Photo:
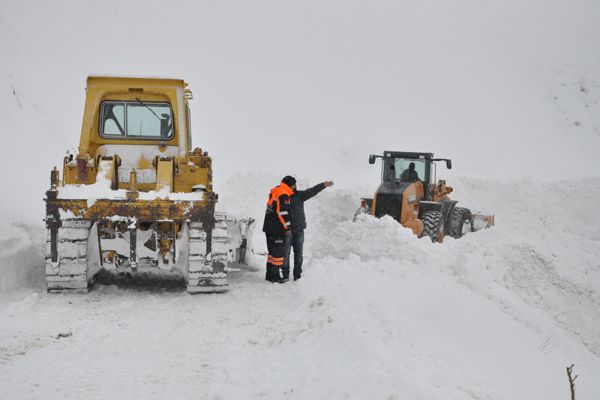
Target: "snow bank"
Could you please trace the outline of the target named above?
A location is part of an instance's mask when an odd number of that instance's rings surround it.
[[[529,181],[502,183],[463,178],[457,181],[455,197],[467,206],[480,206],[496,212],[497,227],[456,240],[448,237],[442,245],[420,240],[390,218],[376,219],[366,215],[357,222],[350,221],[364,191],[329,189],[306,204],[309,228],[306,233],[305,274],[294,286],[290,309],[271,329],[259,328],[264,333],[250,349],[233,356],[225,366],[236,379],[217,387],[224,399],[241,396],[250,388],[251,397],[315,398],[326,392],[330,398],[550,398],[566,398],[569,392],[563,368],[575,361],[587,382],[578,386],[591,395],[600,393],[600,386],[594,379],[600,371],[600,317],[599,215],[589,213],[600,198],[600,180],[543,184]],[[241,364],[251,373],[241,373]]]
[[[43,287],[44,281],[43,258],[44,232],[41,227],[34,227],[26,225],[5,222],[0,224],[0,292],[6,292],[25,288],[39,290]]]
[[[417,239],[389,219],[376,220],[368,217],[356,225],[346,220],[335,225],[336,214],[324,211],[334,209],[341,196],[322,197],[315,200],[313,220],[317,220],[317,230],[310,240],[312,256],[317,259],[333,258],[342,259],[355,255],[363,261],[385,259],[396,261],[403,268],[409,267],[436,266],[444,273],[452,276],[459,282],[504,306],[515,295],[530,306],[546,311],[563,327],[576,333],[590,350],[600,356],[600,341],[597,334],[600,330],[600,319],[591,317],[600,313],[600,214],[593,212],[600,195],[600,180],[543,184],[528,181],[509,183],[487,182],[463,178],[458,180],[454,197],[464,205],[473,208],[483,207],[496,213],[497,226],[492,229],[475,233],[462,240],[446,239],[442,246]]]
[[[259,271],[231,271],[231,292],[217,296],[192,296],[175,292],[127,290],[99,285],[88,296],[49,296],[37,285],[39,293],[24,292],[18,300],[0,308],[0,372],[7,383],[0,396],[41,398],[55,392],[62,398],[88,398],[117,397],[226,399],[230,398],[299,399],[329,398],[494,399],[539,398],[560,400],[570,396],[564,368],[575,362],[579,397],[592,398],[600,392],[600,345],[597,334],[600,330],[600,245],[599,216],[591,211],[600,198],[600,179],[545,184],[528,181],[504,183],[464,178],[454,181],[455,197],[465,206],[481,206],[496,213],[497,226],[457,240],[447,238],[442,245],[417,238],[390,218],[377,219],[367,216],[351,222],[360,198],[373,190],[329,188],[306,203],[307,221],[304,276],[300,281],[277,286],[264,282],[264,239],[261,231],[266,195],[281,177],[246,174],[230,180],[220,195],[220,209],[257,219],[252,257]],[[24,234],[15,244],[34,239]],[[126,376],[115,365],[128,369]],[[94,364],[93,374],[84,366]],[[57,339],[62,332],[73,336]],[[303,189],[310,183],[299,181]]]
[[[468,178],[459,178],[451,183],[455,189],[453,196],[462,205],[477,211],[483,209],[496,215],[497,226],[492,229],[471,234],[463,240],[446,239],[442,245],[418,239],[388,216],[379,220],[365,215],[356,223],[351,221],[361,197],[369,196],[372,191],[367,188],[352,190],[328,189],[306,203],[308,226],[306,233],[305,258],[309,263],[348,260],[359,262],[382,261],[387,266],[390,262],[402,269],[435,266],[445,275],[499,304],[508,312],[512,311],[515,296],[525,304],[548,313],[556,323],[578,337],[589,350],[600,357],[600,318],[592,318],[600,313],[600,214],[594,211],[600,198],[600,179],[546,183],[526,180],[506,183]],[[227,182],[231,192],[222,194],[223,208],[256,218],[253,254],[267,251],[261,231],[264,211],[263,198],[281,178],[267,175],[241,175]],[[253,265],[260,266],[264,259],[252,258]],[[527,313],[518,316],[514,310],[514,317],[526,321]],[[299,188],[310,187],[309,183],[300,181]]]

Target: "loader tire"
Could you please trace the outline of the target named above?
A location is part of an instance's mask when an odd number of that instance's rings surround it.
[[[440,233],[443,232],[443,226],[442,215],[440,211],[427,211],[422,214],[424,228],[422,236],[426,236],[430,238],[432,242],[436,242],[441,241]]]
[[[447,229],[447,234],[452,237],[457,239],[462,237],[467,233],[472,231],[473,227],[472,218],[472,214],[470,210],[466,208],[459,207],[455,207],[451,216]]]

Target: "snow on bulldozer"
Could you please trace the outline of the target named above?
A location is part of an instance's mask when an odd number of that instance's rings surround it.
[[[481,212],[474,212],[467,208],[457,206],[457,201],[450,199],[449,194],[453,191],[452,187],[446,185],[445,180],[436,181],[437,162],[444,162],[448,169],[452,169],[452,162],[448,159],[436,159],[432,153],[384,151],[383,155],[370,155],[369,163],[374,164],[377,158],[382,158],[382,181],[372,198],[363,198],[355,216],[366,213],[378,217],[389,215],[405,227],[410,228],[414,234],[420,237],[428,237],[434,242],[442,242],[446,235],[455,238],[459,238],[468,233],[493,226],[495,222],[494,215],[485,214]]]
[[[51,172],[51,188],[46,193],[46,282],[48,292],[86,292],[98,271],[104,270],[114,273],[137,273],[180,274],[186,282],[188,292],[223,292],[228,289],[227,262],[243,262],[246,242],[245,234],[251,227],[252,219],[236,220],[214,210],[218,197],[213,191],[211,158],[199,148],[192,149],[189,101],[193,95],[182,79],[103,77],[92,76],[87,79],[86,99],[79,148],[67,154],[63,162],[62,181],[57,167]]]

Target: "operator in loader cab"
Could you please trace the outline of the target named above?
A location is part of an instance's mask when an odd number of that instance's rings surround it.
[[[401,174],[400,179],[402,181],[411,182],[415,182],[420,181],[417,171],[415,169],[415,163],[411,162],[408,169],[404,170]]]
[[[289,280],[290,266],[290,257],[292,248],[294,252],[294,259],[293,274],[294,280],[300,279],[302,272],[303,254],[304,230],[307,226],[304,208],[304,202],[313,197],[326,188],[334,185],[332,181],[325,181],[306,190],[296,190],[296,186],[294,185],[295,192],[291,198],[291,210],[292,232],[291,236],[286,236],[285,260],[282,269],[283,275],[283,279]]]
[[[296,180],[291,176],[284,177],[279,185],[271,189],[266,207],[263,229],[266,235],[268,254],[266,266],[266,280],[272,282],[283,283],[289,280],[281,278],[280,269],[284,266],[286,237],[291,235],[291,220],[290,211],[291,203],[290,199],[294,192],[296,185]]]

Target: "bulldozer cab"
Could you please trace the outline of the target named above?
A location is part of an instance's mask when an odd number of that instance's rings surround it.
[[[193,98],[191,91],[187,87],[187,83],[179,79],[138,78],[91,76],[87,78],[86,102],[79,146],[79,157],[93,157],[106,152],[107,147],[128,145],[143,146],[162,146],[168,149],[174,156],[181,152],[191,152],[190,114],[188,100]]]

